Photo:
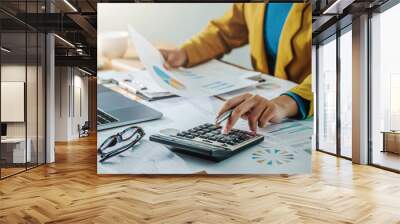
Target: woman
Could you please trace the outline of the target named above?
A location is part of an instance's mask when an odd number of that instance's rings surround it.
[[[278,97],[271,100],[247,93],[228,100],[220,110],[218,116],[230,109],[234,109],[225,127],[225,133],[229,131],[240,117],[248,120],[250,129],[255,132],[258,126],[265,127],[270,122],[280,122],[285,118],[292,118],[305,119],[313,115],[313,95],[311,89],[311,30],[312,24],[311,3],[235,3],[221,18],[210,21],[205,29],[182,45],[179,49],[161,51],[166,61],[164,66],[168,69],[176,68],[181,66],[190,67],[214,58],[219,58],[228,53],[233,49],[248,44],[250,45],[251,57],[253,68],[258,71],[273,75],[278,78],[294,81],[299,85]]]

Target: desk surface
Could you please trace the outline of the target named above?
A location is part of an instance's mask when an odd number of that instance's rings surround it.
[[[149,141],[149,136],[156,133],[165,128],[175,128],[181,130],[188,129],[200,124],[213,122],[217,112],[223,104],[222,100],[244,92],[251,92],[271,99],[292,88],[295,84],[291,82],[265,75],[266,83],[259,88],[253,88],[241,90],[228,94],[224,94],[218,97],[187,98],[179,97],[149,102],[142,100],[133,94],[125,91],[112,84],[109,87],[131,98],[139,101],[163,113],[163,119],[136,124],[144,129],[146,135],[137,147],[132,150],[127,151],[103,163],[98,163],[97,169],[99,174],[177,174],[200,173],[205,172],[211,174],[280,174],[307,173],[311,172],[311,138],[313,131],[313,121],[296,121],[273,125],[265,129],[260,129],[259,132],[265,136],[264,142],[241,152],[228,159],[217,163],[186,155],[173,153],[163,145]],[[119,60],[117,68],[112,64],[105,68],[120,71],[135,70],[140,69],[140,62],[133,60],[121,67],[125,60]],[[125,127],[99,132],[97,138],[98,146],[109,136],[123,130]],[[247,130],[247,122],[241,120],[235,127],[240,129]],[[97,76],[101,80],[101,71]]]
[[[18,143],[25,142],[26,139],[24,138],[2,138],[1,141],[1,143],[9,143],[13,144]],[[29,137],[28,139],[27,137],[27,141],[30,141]]]
[[[210,97],[190,99],[179,97],[150,102],[144,101],[141,102],[163,113],[163,119],[136,124],[143,128],[146,134],[140,145],[103,163],[98,163],[98,174],[182,174],[204,172],[211,174],[281,174],[306,173],[311,172],[311,147],[312,121],[295,121],[272,125],[265,129],[261,129],[258,131],[266,137],[264,142],[239,153],[232,157],[217,163],[186,155],[173,153],[163,145],[148,141],[149,135],[157,133],[164,128],[175,128],[181,130],[188,129],[200,124],[207,123],[215,119],[215,115],[224,101],[214,97]],[[106,131],[98,132],[98,146],[109,136],[125,129],[123,127]],[[242,120],[236,126],[237,128],[247,130],[247,123]]]
[[[381,131],[381,133],[386,134],[400,134],[400,131]]]

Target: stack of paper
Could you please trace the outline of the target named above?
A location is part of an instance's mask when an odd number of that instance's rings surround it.
[[[109,71],[99,72],[98,75],[99,81],[102,82],[103,80],[110,81],[116,84],[121,88],[127,90],[127,91],[140,96],[144,99],[150,101],[154,100],[163,99],[176,96],[162,88],[156,83],[154,81],[148,73],[147,71],[141,70],[136,71],[128,72],[119,72]]]
[[[141,61],[144,65],[149,74],[163,89],[180,96],[192,97],[213,96],[251,86],[257,85],[258,81],[249,80],[248,77],[253,76],[260,73],[240,69],[215,60],[209,62],[189,69],[177,69],[172,71],[164,69],[164,59],[160,52],[148,41],[132,27],[128,27],[132,39]]]

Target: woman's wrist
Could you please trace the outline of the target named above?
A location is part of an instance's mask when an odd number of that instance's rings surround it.
[[[183,47],[182,47],[178,49],[183,58],[184,58],[183,62],[182,67],[188,67],[189,62],[188,58],[188,54],[187,50]]]
[[[296,101],[291,97],[286,95],[282,95],[271,100],[271,101],[276,104],[279,111],[279,113],[281,113],[282,118],[286,118],[295,117],[298,113],[298,107]]]

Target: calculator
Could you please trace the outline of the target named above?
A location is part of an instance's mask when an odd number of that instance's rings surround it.
[[[228,134],[222,134],[222,127],[218,125],[206,123],[185,131],[178,131],[172,134],[159,134],[151,135],[149,139],[151,141],[163,144],[175,152],[187,154],[201,158],[214,161],[220,161],[230,157],[239,152],[263,141],[264,140],[264,136],[250,132],[236,129],[232,129]]]

